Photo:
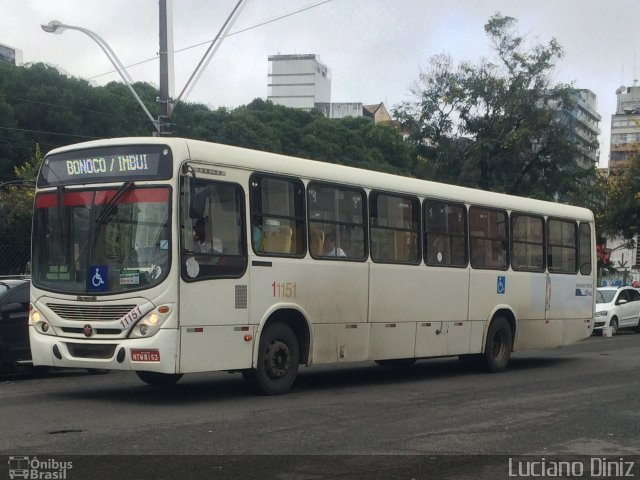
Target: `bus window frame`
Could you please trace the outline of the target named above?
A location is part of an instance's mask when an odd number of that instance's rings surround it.
[[[578,275],[579,272],[578,267],[579,260],[578,256],[579,252],[579,241],[578,220],[572,220],[560,217],[549,216],[546,220],[545,227],[547,235],[546,240],[546,264],[548,273],[553,274]],[[549,256],[551,255],[551,251],[549,243],[551,238],[549,225],[551,221],[563,222],[572,224],[574,226],[575,238],[575,243],[574,250],[575,254],[574,267],[574,271],[556,270],[551,270],[551,263],[549,260]],[[553,245],[564,248],[562,245]]]
[[[248,262],[249,253],[246,247],[247,243],[246,218],[246,193],[243,187],[240,183],[233,181],[223,181],[216,179],[199,177],[191,180],[191,182],[200,182],[210,184],[221,184],[233,186],[236,190],[235,194],[238,194],[237,190],[239,189],[240,207],[241,244],[244,249],[244,265],[241,271],[236,274],[204,275],[193,277],[188,276],[187,269],[185,264],[186,260],[184,254],[187,250],[186,246],[183,241],[183,229],[187,227],[183,223],[183,205],[181,201],[179,206],[178,237],[180,264],[179,266],[181,279],[187,283],[191,283],[203,281],[223,279],[235,279],[243,277],[246,273],[248,268]],[[180,181],[180,193],[185,192],[184,188],[186,176],[181,176]],[[211,254],[194,253],[191,258],[202,256],[211,256]],[[184,212],[185,217],[190,217],[190,212],[188,211]],[[221,258],[228,256],[223,253],[218,256]],[[188,210],[190,202],[184,205]]]
[[[254,254],[258,256],[265,257],[298,258],[305,258],[308,249],[307,240],[308,221],[307,218],[307,209],[306,188],[304,182],[298,177],[287,175],[280,175],[267,172],[255,171],[250,175],[248,184],[249,188],[249,223],[252,234],[254,227],[254,217],[256,214],[253,209],[255,197],[255,189],[252,184],[260,179],[268,178],[290,182],[293,184],[299,184],[302,194],[301,196],[302,200],[301,212],[302,228],[299,234],[302,241],[302,248],[300,253],[287,253],[267,252],[259,250],[255,244],[253,233],[251,236],[251,246]],[[300,219],[294,215],[293,217],[281,217],[297,223]],[[265,216],[261,209],[259,215],[263,220]],[[292,231],[292,238],[299,233]],[[262,235],[264,235],[264,224],[263,226]],[[261,189],[261,183],[258,184]],[[272,215],[271,217],[277,218]]]
[[[582,222],[578,222],[578,252],[577,256],[578,266],[578,274],[588,276],[592,274],[593,270],[593,245],[591,241],[593,229],[590,223],[580,221]],[[583,272],[583,265],[587,264],[581,264],[582,254],[582,243],[581,239],[582,237],[580,231],[583,225],[587,226],[589,229],[589,243],[588,241],[589,249],[589,268],[588,272]]]
[[[543,273],[547,271],[547,224],[544,216],[520,211],[511,211],[509,222],[510,230],[510,265],[512,270],[517,271],[535,273]],[[542,221],[542,246],[543,264],[541,269],[537,268],[536,269],[525,267],[518,267],[514,266],[514,261],[515,257],[514,250],[514,231],[513,229],[515,220],[519,217],[528,217],[538,219]],[[537,243],[529,242],[523,242],[519,241],[516,243],[521,243],[537,245]]]
[[[369,244],[372,245],[372,236],[374,228],[379,228],[396,232],[407,232],[416,234],[417,253],[417,257],[415,261],[381,260],[375,259],[370,249],[369,255],[372,262],[378,264],[403,265],[411,265],[416,266],[421,265],[423,257],[422,244],[423,240],[422,229],[423,222],[422,215],[422,205],[419,197],[409,194],[376,189],[372,189],[369,193],[368,205],[369,207],[368,217],[369,233]],[[390,197],[394,197],[411,201],[412,208],[414,205],[414,201],[418,203],[416,210],[418,215],[417,222],[417,230],[392,227],[374,227],[372,223],[373,202],[379,195],[385,195]]]
[[[469,264],[473,270],[488,270],[505,271],[509,270],[511,261],[510,242],[510,217],[509,213],[506,209],[493,207],[484,206],[484,205],[473,204],[468,207],[467,212],[468,221],[467,226],[467,233],[469,245]],[[505,217],[505,238],[495,237],[482,237],[472,235],[471,230],[472,225],[471,212],[474,209],[485,210],[491,212],[503,213]],[[503,266],[481,265],[474,265],[473,246],[473,240],[475,239],[487,240],[491,242],[496,241],[502,241],[506,258]]]
[[[422,223],[423,245],[422,247],[424,264],[430,267],[457,268],[466,268],[469,266],[470,258],[469,239],[468,214],[468,206],[461,202],[449,201],[445,199],[425,197],[422,203]],[[464,216],[463,221],[463,233],[462,237],[464,241],[464,251],[465,259],[464,264],[444,264],[429,262],[428,259],[427,249],[425,243],[427,240],[428,235],[426,222],[427,216],[425,211],[429,202],[437,203],[462,208]],[[439,232],[438,235],[447,235],[450,239],[452,235]]]
[[[308,248],[310,254],[313,259],[318,260],[344,261],[359,262],[366,262],[369,257],[369,224],[369,215],[368,202],[369,196],[364,188],[356,186],[338,183],[322,181],[310,180],[306,186],[307,208],[306,212],[307,228],[307,236],[310,238],[311,223],[319,223],[330,224],[335,227],[346,226],[356,226],[359,224],[332,220],[328,221],[324,221],[311,220],[310,214],[309,189],[316,186],[348,190],[356,191],[360,193],[363,204],[362,209],[363,223],[360,225],[363,230],[364,235],[363,242],[363,257],[357,257],[349,256],[341,257],[339,256],[313,255]]]

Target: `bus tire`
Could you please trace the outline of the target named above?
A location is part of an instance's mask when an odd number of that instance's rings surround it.
[[[137,376],[144,382],[151,386],[169,386],[173,385],[181,379],[182,374],[168,374],[156,372],[146,371],[136,371]]]
[[[513,333],[509,323],[504,317],[498,316],[493,319],[490,325],[487,335],[483,357],[483,366],[490,372],[495,373],[500,372],[505,370],[509,361],[513,345]]]
[[[410,368],[415,364],[416,360],[415,358],[404,358],[400,359],[393,359],[375,360],[375,363],[380,366],[398,368]]]
[[[297,337],[288,325],[281,323],[276,323],[267,327],[260,337],[256,368],[242,372],[244,377],[258,393],[269,395],[280,395],[286,393],[291,387],[296,378],[299,365],[299,347]]]

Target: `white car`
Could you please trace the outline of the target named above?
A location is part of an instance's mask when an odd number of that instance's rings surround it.
[[[640,332],[640,293],[637,289],[630,287],[601,287],[597,289],[596,298],[596,311],[594,321],[594,333],[598,332],[602,332],[603,327],[611,327],[614,336],[620,328],[635,328],[636,332]]]

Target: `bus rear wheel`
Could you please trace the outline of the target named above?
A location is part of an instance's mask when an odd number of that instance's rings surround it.
[[[257,368],[244,371],[243,376],[259,393],[270,395],[280,395],[286,393],[292,385],[297,375],[299,364],[299,347],[297,337],[288,325],[276,323],[267,327],[261,336],[259,346]]]
[[[489,372],[500,372],[505,370],[509,361],[513,345],[513,334],[509,322],[503,317],[495,317],[489,328],[487,335],[484,352],[482,358],[484,366]]]
[[[144,382],[152,386],[169,386],[173,385],[181,379],[182,374],[166,374],[157,372],[143,371],[136,371],[137,376]]]

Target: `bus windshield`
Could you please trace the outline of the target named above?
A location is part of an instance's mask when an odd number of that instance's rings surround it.
[[[161,282],[167,275],[170,263],[170,191],[168,187],[138,187],[127,181],[120,188],[104,189],[65,190],[61,186],[56,190],[36,195],[33,238],[32,281],[37,287],[58,292],[76,294],[97,294],[114,293],[148,288]]]

